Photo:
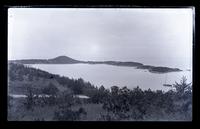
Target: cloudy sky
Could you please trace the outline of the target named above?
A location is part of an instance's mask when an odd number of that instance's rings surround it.
[[[192,27],[193,23],[192,18],[193,13],[191,9],[187,8],[183,9],[143,9],[139,8],[135,9],[105,9],[83,8],[85,9],[70,8],[72,9],[56,8],[10,8],[8,11],[8,59],[29,59],[33,58],[37,59],[46,58],[53,58],[57,56],[64,55],[81,60],[109,60],[132,61],[153,60],[157,61],[163,59],[167,60],[186,59],[191,59],[192,37]]]

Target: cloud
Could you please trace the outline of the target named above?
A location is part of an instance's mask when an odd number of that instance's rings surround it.
[[[10,8],[8,14],[9,16],[8,23],[8,53],[9,59],[40,58],[50,58],[64,54],[73,58],[83,60],[116,60],[127,61],[136,60],[144,62],[151,59],[155,59],[159,60],[164,59],[170,59],[191,58],[192,48],[192,9],[188,8],[182,9],[109,9],[81,9],[71,8],[67,9],[59,8],[55,9],[51,8],[47,9],[33,8]]]

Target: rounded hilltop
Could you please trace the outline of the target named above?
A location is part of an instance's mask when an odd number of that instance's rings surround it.
[[[61,55],[63,56],[54,57],[56,58],[48,59],[49,64],[50,63],[76,63],[80,62],[80,61],[73,59],[67,56]]]

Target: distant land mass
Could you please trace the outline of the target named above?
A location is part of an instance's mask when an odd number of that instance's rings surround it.
[[[28,64],[75,64],[79,63],[90,64],[104,64],[118,66],[132,67],[136,67],[138,69],[146,69],[150,72],[155,73],[163,73],[174,72],[183,71],[178,68],[173,68],[158,66],[145,65],[141,63],[137,62],[130,62],[112,61],[84,61],[76,60],[72,58],[65,56],[58,56],[58,57],[50,59],[31,59],[13,60],[9,60],[10,63]]]
[[[13,63],[28,64],[71,64],[76,63],[80,63],[83,61],[79,61],[66,56],[58,56],[58,57],[50,59],[29,59],[15,60],[11,60],[9,61]]]

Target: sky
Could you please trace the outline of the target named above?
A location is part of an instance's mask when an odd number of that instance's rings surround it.
[[[90,60],[97,61],[113,60],[122,61],[136,61],[150,63],[153,61],[158,63],[163,62],[165,63],[170,60],[174,62],[181,60],[189,65],[191,62],[192,53],[193,23],[193,12],[192,8],[166,8],[162,9],[142,8],[100,8],[43,8],[9,8],[8,13],[8,59],[47,59],[56,57],[61,55],[65,55],[78,60],[82,60],[86,61]]]

